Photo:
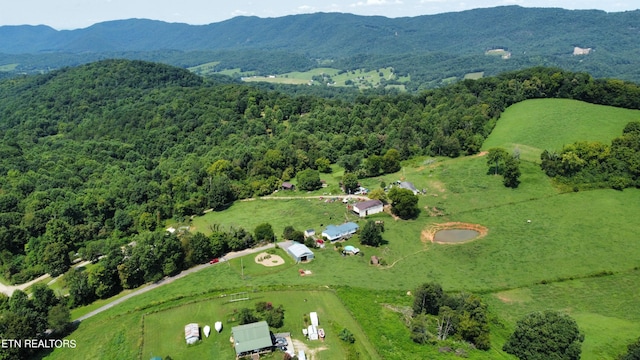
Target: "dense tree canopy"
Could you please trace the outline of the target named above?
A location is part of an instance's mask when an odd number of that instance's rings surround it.
[[[580,332],[576,322],[568,315],[552,311],[530,313],[517,322],[515,329],[503,347],[504,351],[516,356],[519,360],[533,360],[554,359],[575,360],[580,359],[581,347],[584,337]]]
[[[418,155],[458,156],[477,152],[502,110],[513,103],[535,97],[562,97],[640,109],[638,86],[611,80],[595,80],[586,74],[566,72],[558,69],[536,68],[473,81],[469,80],[414,95],[408,94],[362,93],[354,97],[329,99],[308,95],[292,96],[242,85],[209,82],[182,69],[140,61],[109,60],[35,76],[0,80],[0,272],[13,282],[22,282],[45,272],[64,273],[71,259],[47,254],[81,253],[94,261],[111,249],[131,242],[138,234],[158,230],[166,219],[184,220],[207,209],[222,210],[237,199],[270,194],[284,182],[307,170],[329,171],[332,164],[341,164],[347,171],[343,180],[353,192],[358,178],[399,171],[400,161]],[[636,184],[639,172],[634,152],[634,127],[611,145],[610,158],[605,164],[616,170],[603,181],[619,188]],[[586,173],[576,151],[569,151],[563,163],[550,154],[555,171]],[[255,240],[246,231],[216,242],[217,249],[241,249]],[[120,264],[126,285],[139,284],[136,273],[124,269],[136,269],[141,250],[132,251],[131,259]],[[148,279],[177,271],[184,259],[161,264]],[[412,206],[406,216],[416,216]]]

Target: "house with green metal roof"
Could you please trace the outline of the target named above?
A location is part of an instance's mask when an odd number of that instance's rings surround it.
[[[251,354],[268,352],[272,351],[274,345],[268,325],[266,321],[261,321],[259,322],[236,326],[231,328],[234,346],[237,357],[247,356]]]

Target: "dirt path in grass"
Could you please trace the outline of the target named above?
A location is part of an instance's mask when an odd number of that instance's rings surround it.
[[[241,251],[229,253],[220,258],[220,262],[216,264],[202,264],[183,271],[177,275],[170,277],[166,277],[159,281],[138,289],[101,307],[82,316],[74,320],[74,322],[80,322],[109,309],[131,298],[175,281],[188,275],[204,269],[230,260],[239,257],[256,253],[262,252],[275,247],[275,244],[271,243],[257,248],[247,249]]]

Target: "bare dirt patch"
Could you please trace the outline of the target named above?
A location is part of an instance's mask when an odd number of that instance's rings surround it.
[[[480,157],[485,156],[488,154],[488,151],[481,151],[483,152],[479,152],[476,156]]]
[[[297,339],[292,339],[292,342],[296,353],[300,350],[304,351],[307,358],[312,360],[317,359],[317,353],[324,350],[328,350],[326,346],[322,346],[317,348],[311,349],[302,341]]]
[[[472,230],[477,231],[480,235],[469,241],[474,241],[479,239],[487,235],[488,229],[482,225],[476,224],[457,222],[449,222],[445,223],[433,224],[424,229],[421,233],[421,242],[428,242],[446,244],[450,243],[436,242],[435,239],[435,235],[439,230],[453,229]]]
[[[278,255],[272,254],[268,254],[267,252],[263,252],[255,256],[255,262],[262,265],[267,267],[271,267],[281,265],[285,263],[284,259]]]

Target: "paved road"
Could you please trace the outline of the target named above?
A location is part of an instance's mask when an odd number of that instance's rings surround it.
[[[80,322],[98,314],[111,308],[133,297],[157,288],[163,285],[168,284],[176,280],[184,277],[190,274],[204,269],[213,265],[208,264],[202,264],[183,271],[177,275],[171,277],[167,277],[159,281],[142,288],[140,288],[99,308],[84,315],[74,320],[74,322]],[[220,258],[220,263],[239,257],[255,253],[259,253],[276,246],[272,243],[264,246],[244,250],[236,252],[231,252]]]
[[[35,279],[25,283],[16,285],[7,285],[0,282],[0,292],[6,294],[10,298],[15,290],[19,290],[23,291],[27,288],[36,283],[51,277],[49,274],[45,274]],[[78,267],[85,266],[90,263],[90,261],[86,261],[73,266]],[[63,275],[60,276],[51,280],[48,284],[50,284]]]

